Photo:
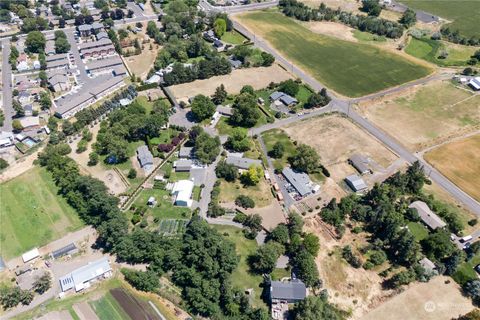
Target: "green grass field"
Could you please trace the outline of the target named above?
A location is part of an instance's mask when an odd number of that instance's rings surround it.
[[[466,63],[474,53],[476,49],[475,47],[470,47],[450,44],[446,42],[435,41],[428,38],[423,38],[419,39],[415,38],[411,38],[405,50],[405,52],[413,56],[441,66],[464,66]],[[447,59],[439,59],[438,57],[444,49],[448,54]]]
[[[468,37],[475,36],[480,37],[480,30],[478,27],[478,23],[480,15],[480,0],[459,0],[455,1],[435,0],[401,0],[401,2],[413,8],[422,10],[439,16],[453,22],[447,25],[453,30],[459,29],[460,34]]]
[[[108,291],[103,297],[98,300],[90,302],[90,304],[100,320],[130,320],[130,318],[111,294]]]
[[[247,40],[244,36],[237,32],[238,31],[232,30],[234,31],[229,31],[224,34],[221,38],[222,41],[230,44],[237,45],[243,44],[244,41]]]
[[[428,231],[421,223],[417,222],[410,222],[407,224],[408,228],[418,242],[424,239],[428,236]]]
[[[343,95],[350,97],[357,97],[367,95],[376,92],[420,78],[427,76],[433,70],[417,64],[397,55],[370,44],[349,42],[315,33],[302,26],[291,19],[279,13],[270,11],[246,13],[238,17],[241,22],[271,43],[275,48],[287,58],[310,73],[314,77],[328,87]]]
[[[476,265],[480,264],[480,255],[476,255],[469,260],[470,261],[465,262],[458,266],[457,271],[453,274],[452,278],[458,283],[461,285],[470,280],[474,280],[478,279],[478,275],[474,268]]]
[[[262,276],[253,274],[249,271],[249,267],[247,263],[247,257],[251,254],[255,252],[258,246],[255,240],[250,240],[245,238],[241,229],[232,226],[212,225],[216,230],[222,234],[229,234],[225,237],[235,243],[236,247],[236,253],[240,258],[239,265],[233,273],[231,278],[233,286],[243,289],[253,288],[253,304],[258,307],[267,307],[260,297],[263,289],[259,286],[263,281]]]
[[[274,168],[277,169],[282,169],[287,165],[288,161],[288,157],[292,156],[295,152],[296,147],[285,132],[280,129],[275,129],[264,132],[262,136],[265,145],[268,153],[272,150],[275,143],[279,142],[283,144],[285,151],[283,157],[279,159],[273,159],[272,157]]]
[[[3,258],[8,259],[15,257],[34,247],[41,246],[61,237],[70,232],[80,228],[83,224],[75,211],[61,196],[57,195],[57,189],[49,173],[43,168],[35,167],[18,177],[0,185],[0,219],[1,223],[0,234],[0,245]]]

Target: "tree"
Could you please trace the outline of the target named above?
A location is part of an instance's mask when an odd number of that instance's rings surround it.
[[[246,129],[242,128],[234,128],[228,138],[225,144],[226,147],[236,152],[244,152],[249,150],[250,148],[250,140],[247,134],[248,133]]]
[[[210,137],[207,133],[203,132],[195,139],[195,155],[201,162],[205,164],[209,164],[213,162],[216,158],[220,152],[220,139],[217,137]]]
[[[251,269],[255,272],[259,274],[270,274],[275,268],[277,261],[281,254],[283,254],[284,249],[282,245],[278,243],[271,241],[258,248],[256,253],[255,253],[249,257],[249,262]]]
[[[199,95],[195,96],[191,104],[191,110],[197,120],[200,121],[207,119],[211,117],[212,117],[215,112],[216,108],[215,104],[207,97],[203,95]]]
[[[380,15],[382,8],[379,3],[379,0],[362,0],[362,3],[363,5],[361,9],[365,12],[368,13],[369,16],[373,16],[377,17]]]
[[[264,173],[263,169],[259,166],[254,165],[250,166],[248,170],[244,172],[241,176],[241,181],[246,185],[251,185],[249,186],[257,185],[260,181],[264,174]]]
[[[0,170],[2,170],[8,167],[9,165],[7,161],[2,158],[0,158]]]
[[[220,85],[220,86],[216,88],[214,95],[212,96],[212,100],[215,105],[219,105],[223,103],[227,97],[228,95],[228,94],[223,84]]]
[[[14,131],[18,132],[23,130],[23,127],[21,123],[18,119],[14,119],[12,122],[12,126],[14,130]]]
[[[217,18],[214,23],[214,29],[215,35],[219,38],[221,38],[226,31],[227,25],[225,20],[221,18]]]
[[[45,274],[38,278],[33,284],[33,290],[39,294],[42,294],[46,292],[51,286],[51,277],[49,273],[45,273]]]
[[[283,223],[279,223],[270,233],[267,237],[267,241],[274,241],[279,243],[283,245],[287,245],[289,241],[289,232],[288,227]]]
[[[297,148],[296,154],[289,159],[291,166],[296,170],[307,173],[311,173],[316,171],[320,165],[320,159],[316,151],[311,146],[304,144],[300,144]]]
[[[154,292],[160,287],[159,277],[156,273],[150,270],[144,271],[146,272],[122,268],[121,271],[124,276],[125,276],[125,280],[138,290],[149,292]]]
[[[428,237],[424,239],[421,243],[425,253],[429,258],[433,258],[439,261],[443,259],[452,255],[457,249],[453,243],[450,239],[450,234],[446,230],[438,229],[434,232],[430,233]]]
[[[128,173],[127,177],[130,179],[135,179],[137,176],[137,171],[133,168],[131,168]]]
[[[48,77],[45,71],[43,70],[42,70],[39,72],[40,86],[45,88],[46,86],[47,88],[48,82]]]
[[[275,57],[271,54],[266,52],[262,52],[261,55],[263,62],[262,61],[262,66],[266,67],[270,66],[274,63],[275,59]]]
[[[257,106],[255,95],[244,92],[237,96],[233,105],[233,114],[230,119],[231,122],[239,126],[248,127],[253,127],[257,122],[260,117],[260,112]]]
[[[32,53],[39,53],[44,51],[46,42],[45,36],[39,31],[32,31],[28,33],[25,43],[26,46],[28,51]]]
[[[403,14],[399,21],[401,23],[407,27],[408,28],[415,24],[417,20],[416,17],[416,13],[412,9],[408,8]]]
[[[279,84],[278,91],[280,91],[293,97],[295,97],[299,90],[299,84],[293,80],[291,79],[284,81]]]
[[[244,226],[249,229],[251,238],[252,238],[256,237],[257,233],[262,230],[262,218],[260,215],[256,214],[251,214],[253,215],[248,215],[244,222],[243,223]]]
[[[331,100],[331,99],[328,95],[325,88],[323,88],[320,92],[316,93],[314,93],[308,98],[307,102],[304,107],[307,108],[313,108],[326,106]]]
[[[277,141],[273,146],[271,151],[269,152],[269,156],[277,159],[282,158],[285,152],[285,148],[283,143],[279,141]]]
[[[236,180],[238,176],[238,170],[233,164],[229,164],[224,161],[220,161],[217,166],[215,170],[216,176],[219,178],[223,178],[227,181],[232,182]]]
[[[480,299],[480,280],[472,280],[467,282],[463,285],[463,289],[467,295],[471,297],[474,302],[478,303]]]
[[[333,305],[329,304],[325,298],[318,296],[308,296],[303,300],[295,304],[292,312],[293,316],[293,320],[341,320],[345,319],[340,310],[336,309]]]
[[[317,267],[313,256],[309,252],[304,249],[300,249],[293,258],[293,265],[297,273],[298,278],[302,280],[308,288],[314,286],[318,283],[319,279],[319,275]]]
[[[320,246],[318,237],[312,233],[308,233],[304,236],[303,243],[303,244],[305,248],[312,256],[316,257],[318,253]]]
[[[87,166],[94,166],[98,163],[99,159],[99,157],[98,153],[94,152],[91,152],[89,155],[89,160],[87,164],[89,165]]]
[[[255,203],[253,199],[247,196],[243,195],[240,195],[236,198],[235,203],[238,206],[246,209],[255,207]]]
[[[476,320],[480,319],[480,309],[474,309],[466,314],[453,319],[451,320]]]
[[[40,92],[40,98],[39,102],[43,111],[44,110],[51,109],[49,108],[53,105],[52,104],[50,97],[48,93],[44,91]]]
[[[15,112],[15,117],[22,117],[26,114],[25,113],[24,109],[18,100],[13,100],[12,102],[12,106]]]
[[[66,38],[60,37],[55,40],[55,50],[57,54],[69,52],[71,47],[70,44]]]

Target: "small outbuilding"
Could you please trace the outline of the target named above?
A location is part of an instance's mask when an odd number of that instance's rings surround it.
[[[23,254],[22,257],[23,262],[26,263],[35,259],[39,257],[40,255],[40,254],[37,248],[35,248]]]
[[[476,78],[472,78],[469,82],[469,85],[473,90],[478,91],[480,90],[480,77],[474,77]]]
[[[371,171],[368,165],[368,159],[365,157],[359,154],[354,154],[349,158],[348,162],[362,175],[366,174],[371,173]]]
[[[50,254],[53,259],[57,259],[64,256],[74,254],[78,252],[78,248],[76,247],[74,243],[71,243],[66,246],[54,251]]]
[[[175,161],[173,165],[175,169],[176,172],[190,172],[190,171],[192,167],[193,163],[191,160],[185,159],[181,159],[176,161]]]
[[[357,175],[350,175],[345,178],[345,181],[354,192],[359,192],[364,191],[369,188],[368,187],[367,185],[361,177]]]

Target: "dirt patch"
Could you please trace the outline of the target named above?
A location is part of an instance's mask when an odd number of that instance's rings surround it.
[[[425,155],[425,159],[437,169],[463,190],[469,194],[478,201],[480,201],[480,183],[478,179],[480,175],[480,162],[478,157],[480,153],[480,133],[468,138],[447,144],[433,150]]]
[[[333,198],[340,199],[346,196],[346,192],[331,178],[326,178],[321,187],[319,192],[296,203],[291,207],[299,213],[308,217],[316,215],[322,207],[329,203]],[[313,211],[309,213],[309,209],[313,209]]]
[[[373,270],[355,269],[349,265],[340,257],[339,252],[344,245],[350,245],[354,249],[366,245],[366,238],[365,234],[353,234],[347,231],[340,241],[333,238],[329,229],[318,217],[313,217],[305,219],[305,231],[314,233],[319,237],[321,245],[319,253],[316,259],[317,266],[320,274],[320,278],[324,281],[324,286],[328,291],[330,296],[329,300],[337,305],[344,310],[352,310],[352,319],[357,319],[393,293],[382,289],[381,284],[383,280],[378,274],[378,270]]]
[[[82,302],[77,304],[73,305],[73,309],[78,316],[81,320],[99,320],[98,316],[95,313],[87,302]]]
[[[12,164],[0,174],[0,182],[5,182],[10,180],[26,172],[34,166],[34,162],[38,157],[38,153],[44,149],[40,148],[39,150],[27,156],[20,159],[13,164]]]
[[[374,102],[365,103],[356,107],[364,116],[402,143],[412,151],[418,151],[449,140],[480,128],[480,95],[475,95],[463,88],[458,88],[449,81],[434,81],[427,84],[414,87],[401,93],[381,98]]]
[[[159,49],[158,45],[152,43],[152,40],[150,40],[150,43],[145,43],[141,54],[136,56],[124,57],[124,59],[130,71],[143,79],[145,78],[150,70],[152,65],[156,58]],[[152,49],[149,47],[152,46]]]
[[[73,319],[68,311],[64,310],[62,311],[54,311],[47,314],[43,316],[36,319],[37,320],[73,320]]]
[[[345,11],[360,13],[359,8],[362,4],[358,1],[354,0],[302,0],[300,1],[314,8],[318,8],[322,2],[323,3],[328,7],[333,8],[340,8]]]
[[[115,299],[121,306],[131,319],[135,319],[162,320],[159,316],[155,314],[155,311],[146,303],[138,300],[134,297],[128,294],[122,289],[117,288],[109,291]]]
[[[277,201],[273,200],[270,205],[262,208],[255,208],[245,211],[250,214],[257,213],[262,217],[262,226],[267,229],[270,230],[276,227],[280,223],[286,223],[286,218],[283,209]]]
[[[354,37],[352,33],[354,29],[342,24],[334,22],[309,22],[303,24],[313,32],[330,36],[344,40],[355,42],[359,41]]]
[[[282,68],[276,64],[269,67],[247,68],[243,69],[233,70],[231,74],[220,76],[218,76],[203,80],[197,80],[193,82],[177,85],[170,87],[171,91],[177,99],[188,99],[189,97],[193,97],[199,94],[212,95],[217,87],[223,84],[229,94],[238,94],[244,85],[250,85],[256,90],[267,87],[272,82],[280,82],[292,78],[290,74]]]
[[[383,304],[362,318],[364,320],[384,319],[393,320],[401,320],[405,319],[418,320],[446,320],[470,312],[474,307],[471,301],[461,294],[459,286],[449,278],[442,276],[437,276],[427,283],[416,283],[412,285],[404,292]],[[446,283],[447,279],[449,283]]]
[[[347,175],[354,173],[354,168],[346,164],[350,156],[357,153],[369,158],[379,165],[385,168],[393,162],[398,157],[369,134],[346,118],[336,115],[329,115],[331,116],[319,117],[299,122],[284,129],[291,139],[309,144],[317,151],[321,158],[322,164],[326,166],[329,171],[332,168],[331,176],[334,181],[338,182],[344,179]],[[316,139],[311,139],[311,137],[316,137]]]

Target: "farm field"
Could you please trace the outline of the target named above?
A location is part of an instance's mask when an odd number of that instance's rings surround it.
[[[480,133],[473,136],[457,141],[446,144],[435,149],[429,152],[425,155],[425,159],[436,168],[462,189],[478,201],[480,201],[480,185],[478,178],[480,175],[480,163],[479,159],[480,149]]]
[[[428,320],[451,319],[457,317],[461,314],[465,314],[474,308],[470,299],[462,295],[461,290],[457,284],[453,281],[445,282],[451,278],[443,276],[436,276],[427,283],[416,283],[412,285],[402,293],[385,302],[361,319],[366,320],[382,319],[397,320],[409,319],[414,320]]]
[[[458,45],[446,42],[441,42],[425,38],[418,39],[412,37],[404,51],[413,56],[441,66],[462,66],[467,65],[467,62],[477,49],[475,47]],[[448,55],[446,59],[439,59],[438,57],[442,51],[446,51]]]
[[[103,297],[98,300],[90,302],[90,305],[97,315],[100,320],[128,320],[130,319],[109,291]]]
[[[277,12],[268,12],[264,11],[244,14],[234,17],[245,26],[263,37],[268,41],[287,58],[291,60],[329,88],[344,96],[355,97],[367,95],[384,89],[427,76],[432,70],[412,62],[398,55],[368,44],[345,41],[312,32],[305,27]]]
[[[347,165],[347,161],[350,156],[354,154],[361,154],[371,159],[379,165],[384,168],[388,167],[397,157],[389,150],[373,137],[346,118],[336,115],[331,115],[305,120],[284,128],[285,131],[292,140],[306,143],[315,149],[320,156],[320,161],[330,171],[332,178],[337,182],[343,180],[346,176],[355,172],[352,166]],[[310,139],[313,135],[317,139]]]
[[[468,132],[480,126],[480,95],[475,95],[470,91],[457,87],[449,81],[436,81],[423,85],[417,86],[405,93],[386,97],[375,102],[359,106],[360,111],[371,121],[394,137],[412,151],[418,151],[428,147]]]
[[[401,0],[401,2],[415,9],[419,9],[439,16],[445,19],[452,21],[453,22],[446,25],[451,29],[454,30],[458,29],[461,35],[469,37],[474,36],[480,37],[480,32],[478,28],[478,18],[480,15],[480,0],[462,0],[454,1],[432,0],[428,1],[420,0]]]
[[[0,234],[0,245],[3,258],[8,259],[15,257],[34,247],[41,246],[66,234],[82,227],[83,225],[76,212],[61,196],[57,195],[57,189],[51,176],[44,168],[35,167],[25,173],[5,183],[0,185],[0,219],[1,223]]]
[[[266,307],[265,303],[262,301],[261,296],[263,288],[259,286],[262,282],[262,276],[253,274],[249,272],[249,267],[247,263],[247,257],[255,252],[258,246],[255,240],[250,240],[245,238],[242,229],[231,226],[213,225],[213,226],[220,234],[227,234],[229,235],[224,237],[235,243],[237,256],[238,254],[240,258],[239,263],[231,278],[233,286],[247,290],[248,289],[253,288],[253,304],[258,307]]]
[[[273,66],[267,67],[250,68],[233,70],[231,74],[213,77],[203,80],[198,80],[188,83],[176,85],[169,87],[175,97],[179,100],[184,101],[191,97],[201,94],[208,96],[213,94],[216,88],[222,84],[224,84],[226,91],[230,94],[238,94],[244,85],[250,85],[256,90],[265,88],[272,82],[280,82],[291,78],[292,76],[286,71],[276,64],[271,65]]]

